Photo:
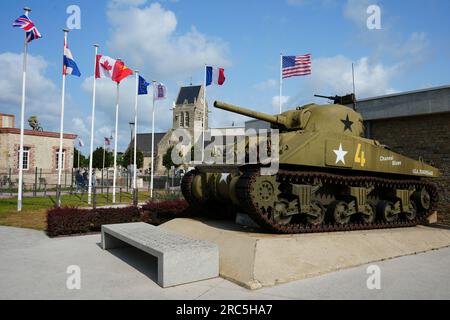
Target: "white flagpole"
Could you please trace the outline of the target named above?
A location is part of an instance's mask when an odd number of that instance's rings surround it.
[[[204,158],[205,154],[204,155],[205,149],[204,151],[205,139],[205,133],[206,127],[205,129],[206,123],[206,114],[207,110],[206,105],[206,71],[207,66],[205,63],[204,72],[204,83],[203,102],[204,103],[203,110],[203,114],[202,133],[202,163],[204,162]]]
[[[57,192],[57,207],[59,208],[61,205],[61,180],[63,161],[62,162],[63,150],[63,140],[64,122],[64,118],[65,96],[65,92],[66,74],[64,66],[63,67],[62,87],[61,104],[61,108],[60,131],[60,136],[58,156],[58,169]],[[64,29],[64,50],[67,43],[67,36],[69,31],[68,29]],[[65,53],[63,49],[63,57]]]
[[[283,76],[282,78],[283,62],[283,53],[280,53],[280,74],[279,91],[279,112],[281,115],[282,111],[282,82]]]
[[[154,89],[155,91],[154,81],[152,81],[153,83],[153,90],[152,117],[152,149],[151,168],[151,172],[150,191],[150,198],[153,199],[154,178],[154,145],[155,125],[155,94]]]
[[[118,127],[119,107],[119,92],[120,84],[118,81],[117,85],[116,102],[116,114],[115,125],[115,129],[114,156],[114,169],[113,184],[113,188],[112,201],[114,205],[116,202],[116,189],[117,169],[117,157],[118,137]],[[121,59],[117,59],[118,62]]]
[[[28,49],[28,45],[27,38],[25,32],[24,40],[25,38],[24,44],[23,67],[22,91],[21,112],[21,122],[20,137],[19,160],[19,177],[18,194],[17,211],[22,211],[23,184],[23,160],[24,138],[24,122],[25,104],[26,82],[26,70]],[[31,13],[31,8],[25,7],[24,9],[24,13],[27,17],[30,11]]]
[[[92,109],[91,120],[91,129],[90,146],[89,171],[88,178],[89,176],[88,183],[88,202],[89,206],[91,204],[92,182],[92,175],[93,159],[93,155],[94,133],[95,118],[96,96],[96,78],[95,74],[96,74],[97,57],[99,45],[98,44],[94,44],[95,49],[94,64],[94,68],[93,91]]]
[[[103,160],[102,173],[105,167],[105,154],[106,150],[105,152],[106,145],[106,141],[104,139],[103,150]]]
[[[135,125],[134,130],[134,160],[133,181],[133,200],[135,205],[137,205],[137,201],[138,197],[136,188],[137,188],[136,180],[137,176],[137,150],[136,152],[137,144],[137,130],[138,126],[137,121],[138,103],[139,89],[139,70],[135,70],[136,78],[136,93],[135,91],[136,96],[135,103],[135,117],[134,121]]]

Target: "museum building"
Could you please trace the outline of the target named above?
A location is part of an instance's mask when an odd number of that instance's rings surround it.
[[[49,174],[46,182],[51,184],[56,183],[56,175],[58,168],[59,142],[60,134],[55,132],[27,130],[24,130],[24,155],[23,159],[24,179],[24,183],[32,183],[35,178],[35,171],[37,167],[41,174]],[[10,176],[11,181],[15,181],[18,175],[20,138],[20,128],[15,128],[15,116],[0,113],[0,179],[4,176]],[[74,143],[77,136],[73,134],[64,134],[63,147],[63,170],[70,172],[73,167]]]

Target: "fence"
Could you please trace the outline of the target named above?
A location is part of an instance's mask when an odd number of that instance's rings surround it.
[[[52,195],[57,193],[57,187],[58,173],[54,171],[49,172],[40,168],[36,168],[33,170],[24,171],[23,180],[23,197],[34,197]],[[62,194],[86,193],[88,187],[88,170],[84,169],[80,169],[81,177],[77,175],[78,168],[62,171],[61,182]],[[0,198],[12,198],[17,196],[18,188],[18,171],[11,168],[6,169],[0,169]],[[112,192],[113,180],[113,169],[110,168],[96,171],[93,180],[93,185],[97,194],[105,194],[109,196]],[[123,193],[130,193],[132,189],[133,176],[131,171],[120,168],[118,172],[116,180],[116,191],[121,197]],[[174,190],[178,189],[181,183],[181,176],[154,176],[154,190]],[[139,192],[146,191],[150,191],[150,174],[137,173],[137,188]]]

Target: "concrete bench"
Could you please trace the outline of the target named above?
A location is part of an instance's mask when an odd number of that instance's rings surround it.
[[[128,246],[132,246],[158,258],[158,284],[162,287],[168,287],[201,280],[217,277],[219,274],[219,253],[217,245],[204,240],[196,240],[183,236],[171,231],[140,222],[141,223],[132,223],[108,225],[102,225],[102,248],[106,250]]]

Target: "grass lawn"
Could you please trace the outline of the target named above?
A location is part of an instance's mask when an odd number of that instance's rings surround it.
[[[0,225],[35,229],[40,230],[46,230],[46,210],[55,206],[56,200],[55,194],[47,197],[25,198],[23,200],[23,209],[21,213],[17,212],[17,198],[11,199],[0,199]],[[82,195],[79,194],[75,195],[63,195],[61,201],[63,206],[88,207],[87,202],[87,194]],[[109,201],[107,202],[106,195],[97,194],[97,206],[107,205],[111,205],[111,193],[109,196]],[[121,204],[132,204],[132,195],[129,193],[122,193]],[[139,192],[139,203],[148,200],[149,196],[149,192]],[[119,196],[117,193],[116,198],[117,205],[119,203]]]

